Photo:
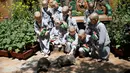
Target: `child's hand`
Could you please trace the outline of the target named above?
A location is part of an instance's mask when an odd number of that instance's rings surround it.
[[[41,33],[43,30],[43,28],[41,28],[40,31]]]
[[[45,32],[45,36],[46,36],[50,33],[49,32],[50,31]]]
[[[66,43],[61,43],[61,45],[66,46]]]
[[[43,32],[43,28],[40,29],[40,34],[38,35],[42,36],[43,34],[42,30]]]
[[[77,45],[77,42],[72,42],[72,45]]]
[[[53,17],[55,17],[54,13],[52,16]]]
[[[68,55],[73,55],[73,54],[72,50]]]
[[[64,21],[62,21],[63,24],[68,24]]]
[[[46,29],[42,28],[40,33],[40,37],[41,36],[45,35],[46,31]]]
[[[82,45],[87,48],[89,47],[85,44]]]
[[[70,11],[69,11],[68,14],[70,17],[72,12]]]

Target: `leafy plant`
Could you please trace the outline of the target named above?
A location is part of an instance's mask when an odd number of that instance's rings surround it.
[[[7,20],[1,23],[0,24],[1,27],[0,28],[2,31],[0,33],[1,34],[0,37],[0,43],[1,41],[0,46],[0,48],[3,48],[8,50],[17,49],[17,52],[19,48],[19,51],[22,51],[26,49],[25,45],[29,43],[31,43],[35,42],[36,39],[34,31],[33,24],[30,24],[30,23],[26,21],[21,19],[22,20]]]
[[[125,24],[129,23],[130,21],[130,0],[124,0],[126,1],[120,0],[118,0],[118,6],[114,12],[113,11],[112,18],[113,18],[112,22],[109,22],[111,23],[107,25],[108,30],[110,38],[111,38],[112,44],[114,41],[115,45],[119,45],[117,46],[121,45],[120,46],[126,43],[129,43],[124,41],[126,40],[124,37],[124,28]]]
[[[33,4],[32,7],[33,7],[32,10],[29,10],[29,6],[24,4],[21,2],[16,2],[12,5],[12,9],[8,9],[12,11],[12,18],[10,20],[6,20],[0,23],[0,27],[1,25],[0,30],[1,30],[0,33],[0,47],[1,49],[10,50],[14,50],[16,52],[22,52],[26,50],[27,50],[26,45],[27,44],[32,43],[32,44],[36,41],[36,37],[34,32],[33,17],[34,12],[38,9],[37,8],[35,4],[35,0],[32,4]]]

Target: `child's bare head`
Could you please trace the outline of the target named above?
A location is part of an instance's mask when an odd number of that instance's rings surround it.
[[[80,29],[78,33],[78,35],[79,39],[84,40],[86,36],[85,30],[81,29]]]
[[[67,15],[69,11],[69,7],[68,6],[64,6],[62,9],[62,11],[63,15]]]
[[[35,20],[39,22],[40,20],[41,22],[41,13],[38,11],[37,10],[34,14],[34,16]]]
[[[58,4],[56,1],[53,1],[51,4],[52,7],[54,8],[58,8],[59,5]]]
[[[93,2],[89,2],[88,5],[89,8],[87,9],[92,10],[94,9],[94,3]]]
[[[43,0],[42,3],[43,8],[49,7],[48,6],[48,0]]]
[[[92,13],[89,17],[92,25],[93,24],[97,24],[97,23],[99,20],[99,15],[97,13]]]
[[[53,8],[54,7],[53,2],[55,0],[49,0],[49,6]]]
[[[59,19],[55,19],[54,22],[55,20],[55,26],[58,27],[59,27],[61,23]]]
[[[73,26],[69,26],[69,33],[70,35],[74,35],[76,32],[76,28]]]

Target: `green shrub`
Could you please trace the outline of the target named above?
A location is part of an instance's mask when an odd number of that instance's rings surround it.
[[[129,23],[130,21],[130,0],[124,0],[126,1],[120,0],[118,2],[118,6],[114,12],[113,11],[112,18],[113,18],[112,23],[111,21],[109,25],[107,25],[107,26],[110,38],[111,38],[112,44],[113,42],[117,45],[118,44],[119,45],[121,45],[128,42],[125,42],[124,35],[123,37],[124,32],[124,28],[123,30],[125,24]]]
[[[14,50],[16,49],[20,51],[17,52],[22,51],[26,49],[25,46],[26,44],[35,42],[36,41],[36,37],[34,31],[33,24],[31,24],[27,21],[22,19],[20,20],[7,20],[1,23],[0,24],[1,27],[0,28],[1,29],[0,34],[0,42],[1,42],[0,44],[0,48],[3,48],[9,50],[15,49]]]
[[[9,8],[12,8],[8,10],[11,10],[12,16],[13,17],[9,20],[6,20],[0,23],[0,27],[1,25],[0,30],[1,30],[0,33],[0,49],[10,50],[14,50],[16,52],[22,52],[26,50],[27,50],[26,45],[26,44],[30,44],[28,43],[33,44],[35,41],[36,43],[36,36],[34,31],[34,27],[33,23],[34,24],[33,20],[34,20],[33,16],[35,11],[37,10],[37,6],[35,5],[35,1],[32,1],[32,8],[33,9],[29,10],[30,6],[23,4],[25,3],[20,2],[16,2]]]
[[[36,1],[32,0],[29,0],[25,3],[23,3],[23,1],[14,2],[14,5],[13,3],[10,10],[12,14],[13,15],[11,15],[13,19],[22,19],[29,20],[33,18],[32,15],[33,17],[34,12],[38,10],[38,3]],[[30,2],[31,2],[31,3],[30,4]],[[30,10],[30,8],[31,8],[31,9]]]

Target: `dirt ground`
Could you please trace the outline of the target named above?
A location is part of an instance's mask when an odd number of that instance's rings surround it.
[[[110,57],[110,58],[108,62],[97,62],[89,57],[83,58],[78,58],[77,56],[75,65],[68,66],[57,69],[55,68],[48,69],[50,70],[46,73],[125,73],[126,70],[130,69],[130,62],[122,59],[117,58],[119,57],[114,57],[114,56],[111,52]],[[42,55],[39,50],[37,53],[36,51],[36,54],[26,60],[21,60],[15,59],[4,57],[0,57],[0,73],[36,73],[36,68],[37,62],[42,56]],[[54,51],[54,53],[53,51],[49,57],[49,59],[54,59],[61,55],[65,55],[63,54],[65,53],[61,52]]]

